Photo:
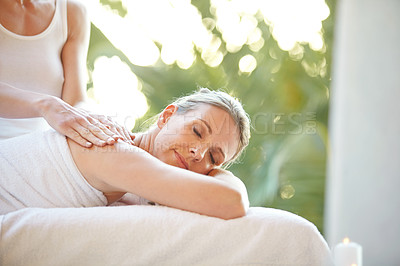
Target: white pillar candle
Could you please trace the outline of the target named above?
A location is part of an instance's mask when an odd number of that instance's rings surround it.
[[[342,243],[339,243],[334,249],[334,265],[337,266],[362,266],[362,247],[358,244],[354,242],[350,242],[349,238],[345,238]]]

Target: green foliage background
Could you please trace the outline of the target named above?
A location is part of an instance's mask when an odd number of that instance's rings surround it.
[[[100,30],[92,24],[88,61],[89,70],[93,70],[94,61],[100,56],[118,56],[127,63],[143,84],[142,91],[148,99],[149,111],[137,124],[157,113],[174,98],[191,92],[200,86],[215,89],[223,88],[230,92],[241,100],[252,121],[253,128],[250,144],[240,163],[231,166],[230,170],[242,179],[248,188],[251,205],[277,208],[287,210],[303,217],[314,223],[323,234],[323,214],[326,166],[327,132],[331,55],[333,32],[335,1],[331,0],[326,2],[330,9],[330,15],[323,23],[323,35],[326,48],[324,52],[313,51],[308,45],[302,45],[304,49],[303,56],[281,50],[271,34],[269,26],[260,19],[258,27],[262,30],[265,43],[262,49],[257,52],[251,51],[246,45],[236,53],[226,53],[222,62],[218,67],[212,68],[206,65],[201,58],[199,53],[195,62],[189,69],[184,70],[175,65],[169,66],[159,61],[155,66],[149,67],[136,66],[104,36]],[[238,61],[246,54],[252,54],[257,60],[257,68],[249,75],[239,74]],[[199,10],[204,18],[213,16],[210,12],[210,3],[206,0],[191,1]],[[100,0],[102,4],[113,8],[121,16],[125,15],[126,11],[121,3],[115,0]],[[216,28],[212,33],[222,36]]]

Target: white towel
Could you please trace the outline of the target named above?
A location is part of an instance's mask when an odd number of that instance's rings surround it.
[[[11,139],[0,141],[0,215],[8,212],[27,207],[42,207],[46,208],[55,207],[79,207],[102,206],[107,205],[107,200],[103,193],[90,186],[80,173],[71,156],[66,139],[66,138],[53,130],[49,130],[44,132],[39,131]]]
[[[120,266],[145,265],[256,265],[287,266],[315,266],[330,265],[331,260],[329,247],[315,226],[303,218],[282,210],[251,207],[246,217],[230,220],[224,220],[162,206],[123,206],[115,207],[40,209],[26,209],[0,216],[1,223],[0,230],[2,236],[0,244],[0,265],[20,265],[41,266],[66,265],[105,266],[116,265]]]

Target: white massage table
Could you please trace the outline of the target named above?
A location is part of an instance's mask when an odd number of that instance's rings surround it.
[[[133,206],[97,207],[87,208],[52,208],[48,209],[34,208],[23,209],[0,216],[1,221],[0,230],[0,265],[36,265],[40,266],[81,265],[241,265],[314,266],[331,265],[330,251],[324,239],[313,224],[295,214],[275,209],[255,207],[250,208],[247,216],[238,219],[224,220],[161,206],[149,206],[135,205]]]

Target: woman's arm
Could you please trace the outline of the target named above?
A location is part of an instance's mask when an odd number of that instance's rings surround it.
[[[107,144],[113,144],[116,138],[115,134],[109,130],[103,125],[84,111],[75,108],[57,97],[26,90],[19,89],[0,81],[0,116],[6,118],[27,118],[42,117],[57,131],[71,138],[78,143],[83,146],[89,147],[93,144],[101,146]]]
[[[67,5],[68,37],[61,54],[64,72],[65,81],[63,87],[61,98],[72,106],[88,110],[86,91],[86,79],[87,73],[86,62],[89,43],[90,31],[90,23],[85,6],[81,2],[73,0],[68,0]],[[89,113],[90,116],[108,127],[110,131],[118,135],[123,136],[126,141],[131,140],[132,135],[126,128],[119,125],[110,118],[100,115]],[[103,133],[100,131],[98,132],[93,132],[95,135]],[[103,138],[100,134],[99,138]]]
[[[40,117],[45,109],[46,101],[49,101],[52,96],[16,88],[6,83],[0,81],[0,116],[6,118],[27,118]]]
[[[65,81],[63,87],[61,99],[73,106],[80,104],[86,100],[86,75],[87,77],[86,63],[87,53],[89,44],[90,30],[90,22],[85,8],[82,3],[73,0],[67,2],[68,37],[61,54],[62,61],[64,72],[64,77]]]
[[[69,141],[71,152],[75,162],[82,174],[92,186],[105,193],[122,192],[129,192],[160,204],[206,215],[227,219],[237,218],[245,215],[248,207],[248,201],[244,186],[238,179],[228,172],[215,173],[215,177],[199,174],[166,164],[139,148],[123,143],[118,143],[114,146],[100,147],[94,147],[90,149],[85,149]]]
[[[89,147],[93,144],[100,146],[114,143],[116,139],[122,138],[126,141],[131,141],[131,136],[127,130],[119,126],[108,118],[100,115],[93,115],[84,110],[71,106],[81,104],[85,99],[85,82],[86,56],[88,44],[89,32],[89,22],[85,12],[83,6],[74,2],[68,1],[68,20],[72,26],[69,28],[68,39],[62,51],[62,57],[65,80],[62,92],[62,97],[65,101],[50,95],[20,89],[0,81],[0,116],[6,118],[25,118],[42,117],[56,130],[72,139],[83,146]]]
[[[246,207],[245,208],[246,213],[249,207],[249,202],[248,197],[247,190],[243,182],[231,172],[227,170],[216,168],[218,169],[213,169],[208,175],[229,184],[235,188],[235,189],[241,193],[244,207]]]

